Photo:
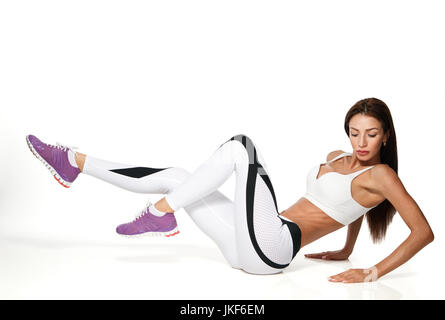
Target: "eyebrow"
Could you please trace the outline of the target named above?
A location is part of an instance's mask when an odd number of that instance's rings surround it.
[[[369,131],[373,129],[377,129],[378,131],[378,128],[374,128],[376,127],[372,128],[366,129],[366,131]],[[359,131],[358,129],[351,127],[349,128]]]

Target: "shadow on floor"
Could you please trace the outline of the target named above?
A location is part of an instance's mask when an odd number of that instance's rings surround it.
[[[75,239],[66,239],[54,238],[46,236],[37,236],[1,236],[0,241],[4,244],[19,245],[33,248],[53,250],[61,250],[82,248],[95,249],[99,248],[108,249],[122,249],[126,250],[124,255],[120,254],[115,258],[119,261],[137,263],[170,263],[181,259],[192,258],[200,258],[214,261],[215,262],[226,264],[230,267],[218,249],[206,246],[198,246],[176,242],[173,244],[160,244],[159,242],[152,244],[146,242],[149,237],[145,238],[145,242],[132,242],[139,239],[122,239],[130,241],[127,243],[121,243],[102,241],[98,241]]]

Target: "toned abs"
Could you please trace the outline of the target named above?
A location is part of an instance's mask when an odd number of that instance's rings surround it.
[[[298,225],[301,231],[301,247],[302,247],[344,226],[344,225],[334,220],[305,198],[300,198],[297,202],[287,209],[280,213],[280,215],[290,219]]]

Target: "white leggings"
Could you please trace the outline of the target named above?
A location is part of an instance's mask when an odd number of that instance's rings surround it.
[[[93,176],[130,191],[149,194],[165,194],[166,202],[176,211],[183,208],[202,231],[216,243],[231,266],[255,274],[271,274],[280,272],[288,266],[300,248],[301,234],[297,225],[289,220],[279,216],[276,200],[272,185],[264,167],[262,157],[249,137],[242,135],[237,135],[226,141],[204,162],[191,174],[184,169],[176,167],[161,168],[139,167],[106,161],[89,156],[86,157],[83,173]],[[234,202],[217,190],[234,172],[236,176],[236,186]]]

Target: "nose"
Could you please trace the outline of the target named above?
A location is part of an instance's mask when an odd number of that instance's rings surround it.
[[[366,147],[367,143],[366,139],[366,135],[364,135],[360,137],[359,142],[359,146],[360,148],[365,147]]]

